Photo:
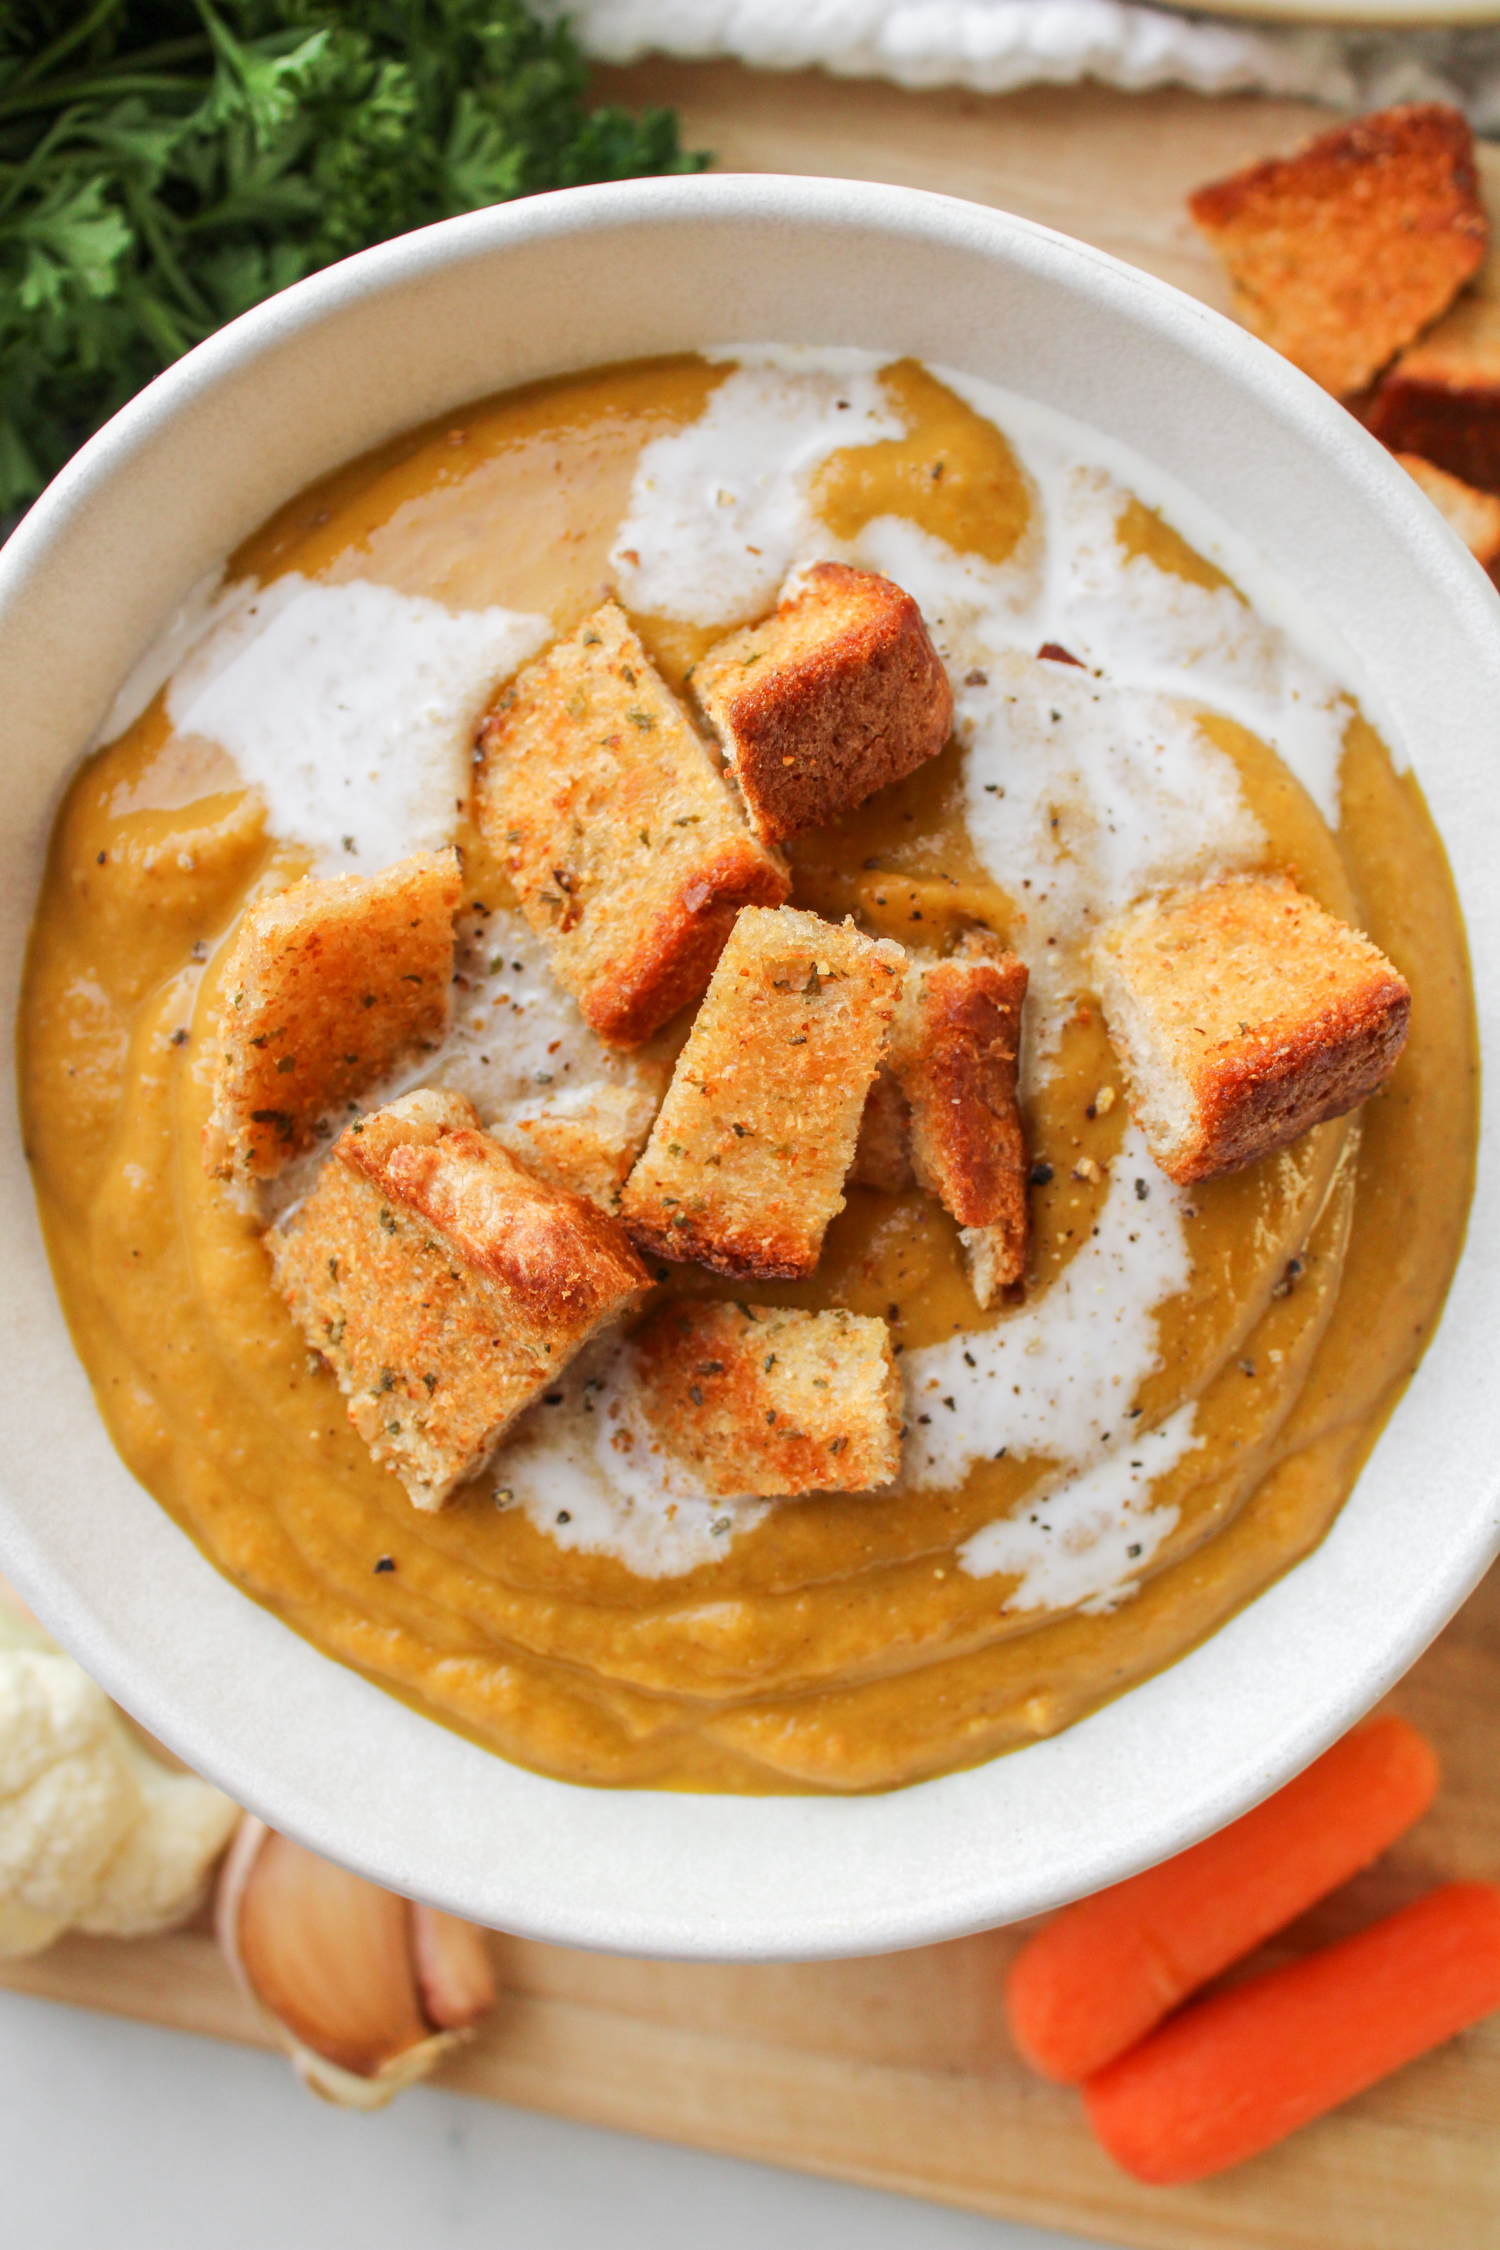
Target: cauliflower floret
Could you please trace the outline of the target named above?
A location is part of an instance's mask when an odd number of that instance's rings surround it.
[[[109,1700],[69,1657],[54,1648],[39,1631],[0,1610],[0,1956],[37,1953],[69,1926],[118,1935],[146,1934],[184,1918],[200,1901],[209,1867],[231,1832],[239,1813],[229,1799],[191,1775],[169,1773],[134,1742]]]
[[[88,1933],[104,1935],[144,1935],[172,1926],[193,1910],[204,1894],[206,1873],[232,1833],[240,1811],[226,1796],[192,1775],[165,1772],[142,1752],[135,1752],[141,1801],[139,1815],[117,1853],[103,1869],[92,1905],[78,1917],[78,1926]]]

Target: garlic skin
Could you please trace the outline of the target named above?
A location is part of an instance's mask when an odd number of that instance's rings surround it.
[[[381,1889],[306,1850],[249,1815],[244,1816],[221,1872],[214,1915],[219,1942],[237,1982],[311,2091],[340,2106],[373,2111],[428,2074],[495,2004],[496,1986],[484,1935],[474,1926]]]

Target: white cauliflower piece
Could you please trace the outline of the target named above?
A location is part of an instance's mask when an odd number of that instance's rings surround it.
[[[239,1816],[230,1800],[194,1776],[168,1772],[138,1746],[104,1693],[41,1633],[0,1608],[0,1956],[37,1953],[69,1926],[116,1935],[143,1934],[169,1926],[189,1914],[202,1898],[208,1870]]]

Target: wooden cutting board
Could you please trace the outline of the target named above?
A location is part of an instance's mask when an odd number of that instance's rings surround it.
[[[1089,2140],[1076,2096],[1033,2079],[1008,2052],[998,2004],[1003,1967],[1025,1932],[1012,1930],[884,1958],[812,1965],[730,1967],[630,1961],[497,1937],[503,2001],[481,2037],[445,2072],[445,2084],[466,2093],[1159,2250],[1495,2250],[1500,2241],[1500,2019],[1467,2035],[1266,2157],[1197,2190],[1144,2190],[1119,2175]],[[1036,90],[998,98],[749,73],[728,65],[658,65],[601,76],[607,97],[678,106],[688,145],[714,149],[721,168],[865,177],[938,189],[1007,208],[1080,236],[1222,306],[1222,279],[1182,218],[1182,194],[1196,182],[1294,142],[1325,119],[1303,105],[1163,93],[1131,98],[1098,88]],[[1278,1957],[1343,1933],[1450,1875],[1500,1874],[1500,1573],[1492,1576],[1390,1699],[1435,1740],[1446,1767],[1438,1808],[1386,1861],[1286,1936]],[[251,2044],[262,2037],[202,1929],[137,1944],[71,1939],[31,1963],[0,1963],[0,1983],[13,1989]],[[1500,158],[1485,159],[1492,189]]]

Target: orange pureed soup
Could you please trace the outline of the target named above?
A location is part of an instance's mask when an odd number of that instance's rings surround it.
[[[37,911],[20,1027],[27,1141],[58,1287],[103,1414],[125,1462],[225,1574],[322,1649],[510,1759],[577,1782],[759,1792],[888,1788],[1052,1734],[1191,1647],[1316,1543],[1332,1521],[1432,1331],[1461,1243],[1475,1160],[1478,1060],[1463,933],[1443,851],[1418,790],[1360,711],[1343,658],[1187,495],[1083,429],[968,378],[860,356],[787,351],[616,366],[489,400],[349,465],[290,503],[244,546],[118,710],[66,795]],[[421,1515],[351,1431],[343,1398],[276,1293],[263,1234],[314,1169],[262,1195],[209,1177],[201,1161],[224,955],[245,903],[308,872],[365,872],[453,839],[465,870],[454,1029],[421,1078],[466,1092],[488,1124],[620,1084],[659,1096],[686,1021],[632,1057],[606,1051],[559,988],[470,816],[473,732],[505,676],[614,592],[672,686],[730,628],[768,613],[788,569],[827,557],[885,572],[917,599],[955,687],[955,733],[942,757],[791,848],[795,904],[939,952],[979,922],[1013,945],[1032,970],[1023,1058],[1034,1242],[1026,1287],[982,1312],[952,1222],[931,1197],[852,1186],[810,1281],[730,1285],[694,1266],[651,1268],[665,1292],[882,1315],[899,1345],[908,1420],[900,1481],[878,1492],[710,1502],[612,1441],[630,1410],[628,1336],[592,1345],[446,1509]],[[1366,929],[1411,983],[1411,1035],[1395,1075],[1369,1103],[1248,1170],[1184,1191],[1150,1162],[1088,980],[1087,939],[1101,916],[1159,885],[1229,869],[1287,869],[1323,906]]]

